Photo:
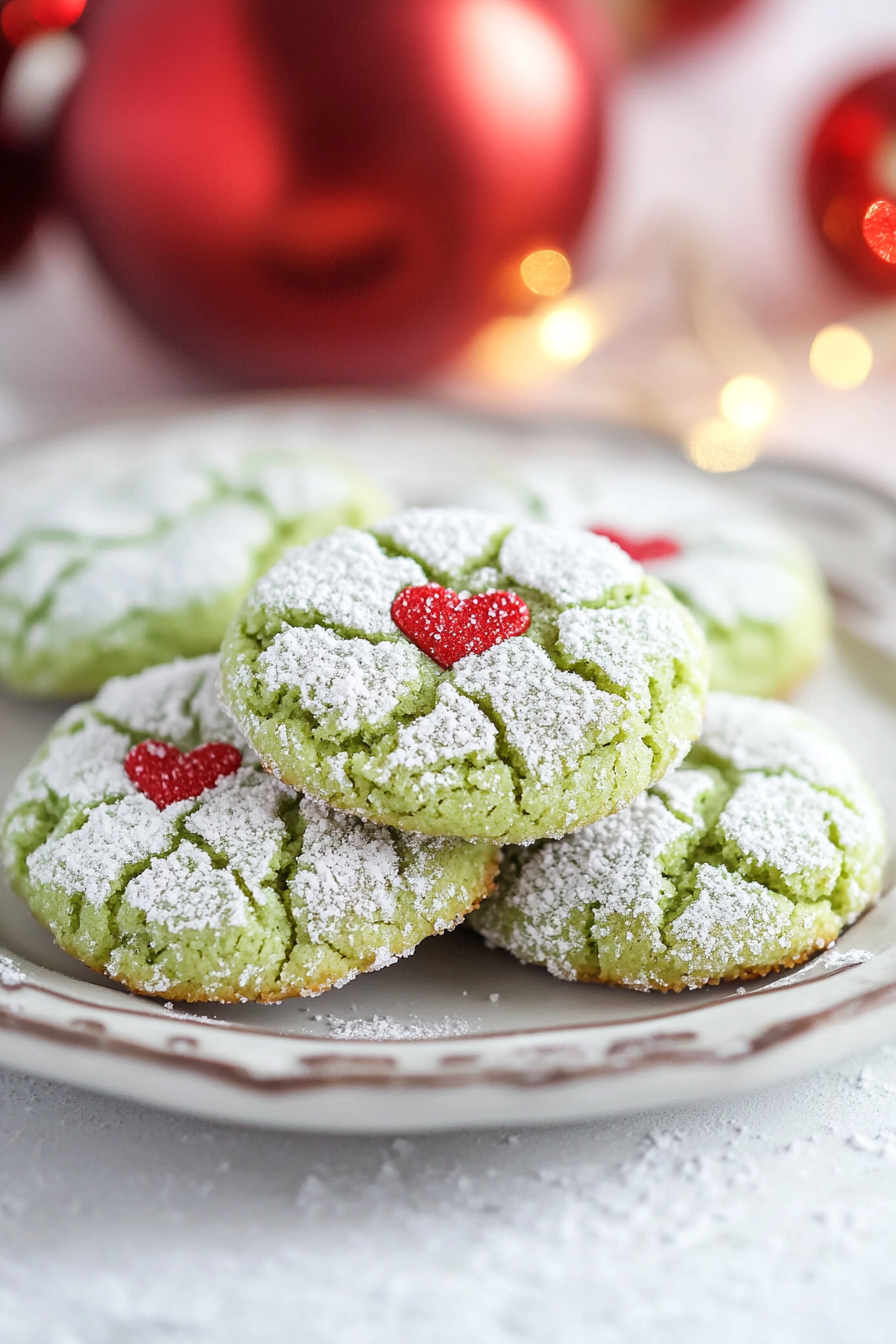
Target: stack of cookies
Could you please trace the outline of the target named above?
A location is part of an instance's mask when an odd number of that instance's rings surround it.
[[[191,1001],[267,1001],[320,992],[409,955],[424,937],[449,930],[467,916],[489,942],[565,978],[665,990],[754,976],[797,963],[829,943],[877,897],[885,835],[877,802],[845,752],[820,725],[781,703],[710,689],[709,624],[640,563],[611,527],[589,529],[466,508],[405,510],[367,528],[356,525],[376,489],[342,477],[345,518],[335,529],[331,497],[324,526],[304,517],[305,536],[257,579],[231,618],[219,653],[162,663],[107,681],[90,702],[70,708],[17,782],[0,821],[3,855],[13,884],[64,949],[137,992]],[[116,620],[94,609],[94,629],[107,631],[120,668],[129,631],[150,648],[159,613],[117,597]],[[0,661],[23,684],[31,635],[72,574],[71,562],[17,626]],[[39,644],[40,689],[47,689],[53,637],[45,632]],[[15,606],[14,561],[0,575],[0,600]]]

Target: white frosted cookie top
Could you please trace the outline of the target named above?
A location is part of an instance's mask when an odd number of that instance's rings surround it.
[[[670,559],[652,562],[650,566],[663,581],[671,585],[717,624],[727,629],[733,629],[740,620],[746,619],[761,624],[782,624],[799,609],[805,586],[791,570],[783,566],[776,558],[765,559],[760,556],[728,554],[711,554],[692,552]]]
[[[249,903],[232,871],[215,867],[209,854],[188,841],[182,841],[177,850],[163,858],[153,858],[151,865],[128,883],[124,898],[127,904],[144,912],[148,920],[167,928],[172,933],[244,926],[247,922]]]
[[[425,770],[436,765],[494,753],[498,730],[474,702],[462,695],[450,684],[444,683],[439,687],[436,706],[431,712],[400,728],[396,747],[386,756],[382,770],[383,777],[391,776],[395,770],[403,767],[411,771]]]
[[[251,608],[284,615],[296,611],[317,613],[324,622],[367,635],[396,635],[391,616],[391,607],[395,597],[404,587],[423,584],[427,581],[423,571],[413,559],[385,557],[372,535],[353,529],[339,528],[329,536],[289,552],[256,584],[250,599]]]
[[[762,965],[770,947],[785,947],[792,936],[792,907],[790,902],[756,882],[748,881],[737,873],[709,865],[699,865],[696,871],[695,897],[669,925],[667,935],[669,951],[690,966]]]
[[[846,754],[815,721],[773,701],[711,694],[708,727],[689,759],[624,810],[532,851],[518,851],[506,869],[498,895],[480,909],[477,924],[486,937],[526,959],[544,962],[555,974],[576,978],[588,964],[588,979],[600,974],[636,986],[697,984],[737,971],[767,967],[794,953],[813,949],[819,926],[834,931],[851,920],[876,896],[885,834],[878,806],[865,784],[849,800],[843,797],[842,778],[819,771],[812,747],[822,740],[854,774]],[[715,734],[714,763],[707,763],[708,737]],[[721,750],[719,721],[728,729],[727,750]]]
[[[597,667],[615,684],[630,691],[640,707],[650,709],[650,680],[657,666],[687,659],[693,656],[692,642],[688,640],[679,611],[668,603],[650,596],[641,603],[615,608],[580,608],[563,611],[558,621],[558,647],[572,663],[589,663]]]
[[[613,530],[640,543],[659,536],[681,546],[680,556],[645,560],[644,564],[720,627],[731,630],[741,619],[774,626],[789,621],[805,600],[808,554],[800,540],[725,484],[672,463],[633,467],[609,458],[588,463],[536,458],[520,465],[513,480],[474,483],[478,498],[517,517],[531,515],[560,528]]]
[[[375,725],[381,722],[419,689],[423,676],[424,655],[408,643],[370,643],[361,639],[344,639],[322,627],[285,627],[258,659],[258,672],[265,686],[272,691],[288,688],[297,690],[301,707],[312,714],[329,730],[340,733],[353,733],[363,725]]]
[[[841,866],[841,853],[828,836],[831,799],[803,780],[789,774],[770,776],[750,772],[743,779],[721,813],[718,824],[722,836],[735,842],[745,856],[786,876],[808,869],[822,870],[829,879],[837,876]]]
[[[557,670],[543,649],[521,636],[497,645],[482,655],[465,657],[453,667],[453,681],[465,693],[488,700],[502,720],[509,743],[517,750],[527,771],[548,784],[581,755],[587,734],[612,736],[621,724],[627,710],[622,698],[599,690],[577,675]]]
[[[822,724],[788,705],[775,701],[764,701],[715,691],[709,696],[701,744],[742,771],[780,772],[785,770],[826,789],[866,797],[867,790],[850,756]]]
[[[502,546],[499,557],[499,566],[515,582],[542,592],[562,605],[604,601],[615,589],[637,587],[641,583],[642,570],[621,549],[605,538],[538,524],[520,524],[509,533]]]
[[[379,536],[391,539],[398,547],[408,551],[426,565],[443,574],[457,573],[480,561],[496,537],[511,525],[511,520],[481,510],[454,508],[411,508],[376,525],[375,532]]]
[[[52,654],[60,639],[101,633],[135,613],[177,611],[245,590],[257,572],[259,554],[275,543],[282,524],[326,508],[348,510],[362,486],[344,468],[291,453],[217,449],[207,445],[195,451],[145,451],[139,459],[124,452],[73,452],[72,461],[58,454],[42,479],[0,470],[0,627],[7,637],[24,641],[19,655],[0,650],[0,657],[40,658]]]
[[[252,906],[290,898],[296,918],[307,905],[307,935],[313,943],[338,934],[341,920],[388,922],[401,892],[412,894],[420,908],[459,897],[449,883],[433,898],[433,880],[439,876],[438,854],[451,842],[423,837],[400,837],[401,850],[389,830],[337,813],[307,798],[265,773],[231,724],[230,734],[245,755],[241,767],[198,795],[161,808],[132,784],[123,763],[136,740],[149,736],[171,741],[185,751],[212,739],[203,729],[220,714],[209,699],[217,671],[217,659],[202,658],[155,668],[108,683],[95,702],[67,711],[44,750],[22,776],[7,805],[6,815],[30,803],[78,806],[84,821],[62,835],[52,832],[26,859],[32,882],[99,909],[121,894],[121,902],[173,933],[243,927],[252,916]],[[306,826],[298,832],[287,825],[289,811],[297,807]],[[395,656],[408,650],[385,643],[365,648]],[[287,878],[297,860],[299,871],[290,886]],[[128,879],[128,869],[142,868]]]

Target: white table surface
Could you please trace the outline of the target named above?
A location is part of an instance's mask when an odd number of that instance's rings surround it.
[[[11,1344],[225,1344],[294,1338],[324,1344],[550,1341],[785,1341],[839,1344],[890,1344],[896,1314],[896,1047],[885,1047],[822,1073],[751,1096],[570,1128],[403,1139],[338,1139],[247,1131],[168,1115],[0,1071],[0,1339]],[[742,280],[769,318],[808,328],[847,310],[851,300],[813,259],[791,195],[800,134],[826,87],[896,48],[896,6],[889,0],[765,0],[764,13],[699,52],[639,74],[625,90],[619,112],[619,144],[599,251],[610,261],[627,233],[662,207],[697,215],[717,238],[735,240]],[[63,421],[212,389],[144,335],[94,272],[76,240],[59,227],[46,230],[19,270],[0,284],[0,439]],[[835,462],[896,486],[896,372],[883,370],[859,393],[838,397],[803,381],[777,437],[790,452]]]

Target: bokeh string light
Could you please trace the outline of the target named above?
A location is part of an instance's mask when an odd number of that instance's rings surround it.
[[[563,252],[555,249],[538,249],[528,254],[523,260],[520,266],[520,272],[523,283],[530,292],[541,297],[558,297],[567,291],[572,281],[572,269],[569,261]]]
[[[871,343],[863,333],[854,327],[846,324],[833,324],[820,330],[812,343],[809,360],[812,371],[817,379],[829,388],[840,391],[848,391],[859,387],[866,381],[873,367],[874,355]]]

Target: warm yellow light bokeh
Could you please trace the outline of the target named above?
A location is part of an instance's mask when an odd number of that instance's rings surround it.
[[[593,317],[582,305],[567,303],[552,309],[540,321],[538,336],[540,348],[549,359],[558,363],[575,364],[584,359],[596,345],[597,334]]]
[[[722,416],[733,426],[744,431],[756,431],[764,427],[771,421],[777,406],[777,396],[774,388],[763,379],[748,375],[742,375],[731,379],[724,387],[720,395],[719,405]]]
[[[563,253],[554,249],[539,249],[526,256],[520,266],[520,273],[524,284],[534,294],[545,297],[558,297],[568,289],[572,279],[572,271],[570,263]]]
[[[828,387],[843,391],[859,387],[867,378],[873,366],[873,352],[870,342],[863,334],[853,327],[836,324],[823,328],[816,336],[810,351],[810,366],[815,376]]]
[[[756,443],[753,435],[733,425],[725,418],[714,418],[702,422],[695,427],[688,438],[686,446],[690,458],[699,468],[713,473],[743,470],[754,462],[756,457]]]
[[[540,384],[557,376],[556,368],[547,360],[538,343],[538,327],[530,318],[512,316],[497,319],[484,328],[473,341],[467,352],[468,363],[475,373],[491,382],[508,387],[522,387]]]

